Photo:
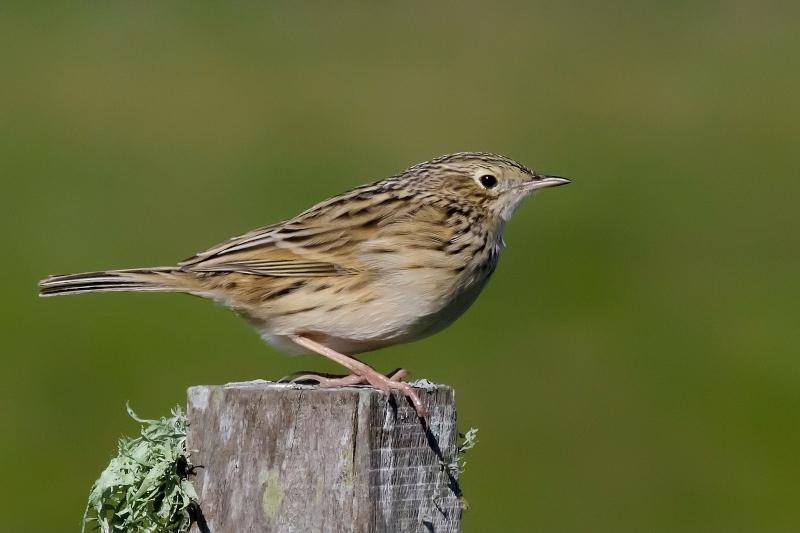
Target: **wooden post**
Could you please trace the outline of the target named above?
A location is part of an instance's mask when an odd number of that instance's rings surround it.
[[[369,387],[325,388],[259,381],[214,386],[196,386],[188,389],[188,427],[187,444],[193,465],[201,465],[194,480],[203,519],[212,533],[287,532],[425,532],[450,533],[460,531],[460,493],[455,469],[446,467],[456,460],[457,436],[453,389],[443,384],[416,388],[431,417],[431,430],[426,432],[406,398],[397,392],[390,397]]]

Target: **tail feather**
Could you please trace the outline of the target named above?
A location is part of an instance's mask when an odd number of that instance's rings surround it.
[[[178,267],[162,267],[155,268],[116,270],[65,275],[57,275],[51,276],[39,282],[40,291],[39,295],[45,297],[66,294],[77,294],[93,292],[108,292],[123,291],[146,292],[189,292],[193,289],[190,282],[191,277]]]

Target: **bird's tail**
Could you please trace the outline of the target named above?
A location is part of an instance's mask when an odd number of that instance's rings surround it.
[[[196,277],[190,273],[182,270],[178,267],[159,267],[155,268],[116,270],[65,275],[57,275],[51,276],[39,282],[40,295],[45,297],[66,294],[77,294],[93,292],[108,292],[123,291],[146,292],[183,292],[194,293],[199,289]]]

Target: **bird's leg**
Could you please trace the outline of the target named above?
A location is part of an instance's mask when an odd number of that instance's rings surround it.
[[[389,377],[381,374],[369,366],[355,359],[335,351],[306,337],[290,334],[289,338],[298,345],[328,358],[348,368],[354,374],[340,378],[331,378],[310,374],[300,376],[294,380],[309,379],[318,381],[322,387],[335,387],[366,383],[389,395],[392,389],[399,389],[412,402],[419,417],[425,420],[426,426],[430,427],[429,416],[417,394],[409,384],[399,381],[407,372],[403,369],[398,369]]]
[[[303,373],[290,380],[293,382],[309,380],[317,381],[320,387],[325,388],[332,388],[363,384],[369,384],[366,378],[357,374],[333,378],[312,373]],[[394,382],[398,382],[409,373],[404,369],[400,368],[386,375],[389,380]]]
[[[368,383],[365,377],[355,374],[351,374],[347,376],[337,377],[328,377],[311,373],[306,373],[295,377],[291,381],[293,382],[311,380],[318,382],[319,386],[323,388],[330,388],[343,387]]]
[[[399,368],[387,374],[386,377],[393,381],[398,382],[409,373],[403,368]]]

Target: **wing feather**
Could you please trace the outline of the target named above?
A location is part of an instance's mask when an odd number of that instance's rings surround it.
[[[376,189],[379,183],[359,188],[316,205],[292,219],[254,230],[219,244],[178,264],[184,269],[199,272],[233,272],[263,276],[286,277],[317,277],[351,275],[362,270],[366,267],[353,256],[353,250],[362,243],[369,240],[383,227],[404,212],[405,198]]]
[[[244,260],[206,265],[201,264],[191,269],[200,272],[234,272],[252,275],[278,277],[315,277],[338,276],[357,272],[331,263],[312,261],[274,260],[262,260],[254,259]]]

